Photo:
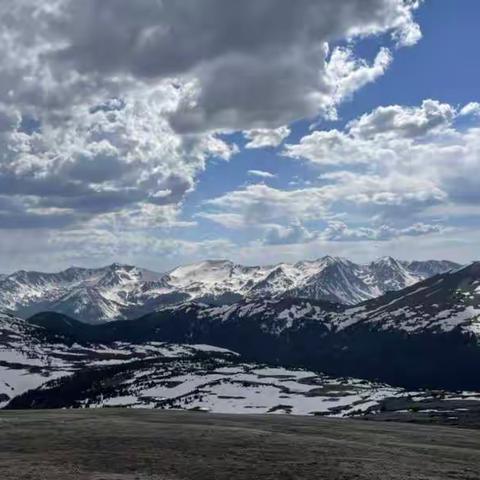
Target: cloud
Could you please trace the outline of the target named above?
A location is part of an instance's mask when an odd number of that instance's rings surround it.
[[[341,131],[335,129],[324,131],[315,131],[308,135],[302,137],[298,144],[287,144],[283,153],[286,157],[308,161],[316,165],[325,166],[333,166],[359,164],[368,164],[381,158],[385,152],[372,149],[370,143],[366,142],[361,139],[356,139]]]
[[[37,207],[64,209],[71,215],[78,214],[78,220],[85,215],[91,216],[131,208],[136,210],[141,203],[162,206],[179,205],[186,195],[194,189],[195,177],[205,168],[207,157],[214,156],[227,159],[236,152],[235,148],[210,135],[193,138],[183,138],[174,133],[162,114],[173,108],[179,93],[172,87],[167,85],[162,88],[147,90],[125,99],[114,108],[92,107],[79,107],[71,110],[69,120],[64,124],[56,126],[43,124],[42,131],[26,134],[21,131],[18,123],[0,139],[6,146],[0,166],[0,194],[22,197],[35,198]],[[30,215],[34,215],[35,210],[30,207]],[[31,223],[37,225],[42,217]]]
[[[287,122],[333,109],[346,96],[378,75],[365,73],[377,69],[387,50],[381,50],[371,67],[346,49],[329,51],[328,44],[348,38],[352,40],[387,33],[399,46],[412,43],[401,40],[417,29],[412,15],[418,4],[401,0],[349,0],[340,10],[333,0],[291,2],[268,0],[242,2],[234,6],[219,0],[172,2],[116,0],[57,0],[47,3],[41,0],[8,0],[0,12],[2,31],[0,79],[0,183],[9,195],[36,196],[39,208],[65,209],[69,214],[96,215],[145,204],[180,205],[193,186],[210,155],[228,159],[239,150],[209,133],[214,130],[246,129],[247,149],[279,145],[289,133]]]
[[[377,108],[370,113],[362,116],[348,123],[344,131],[334,130],[317,130],[303,137],[298,144],[286,144],[284,152],[285,156],[298,159],[304,159],[319,165],[371,165],[388,164],[409,156],[413,150],[417,154],[422,152],[424,144],[429,141],[434,145],[442,146],[443,138],[449,135],[454,120],[461,114],[456,108],[448,104],[443,104],[435,100],[426,100],[418,107],[407,107],[396,105]]]
[[[380,107],[348,123],[344,130],[315,131],[302,138],[298,144],[285,146],[285,156],[321,167],[317,176],[307,187],[275,188],[261,184],[252,185],[226,193],[205,203],[203,216],[224,226],[247,231],[268,231],[266,237],[272,244],[299,242],[303,227],[308,233],[304,235],[305,243],[318,238],[326,241],[361,240],[373,240],[384,241],[407,236],[417,236],[443,232],[445,227],[437,225],[439,220],[448,227],[455,224],[454,217],[463,218],[480,202],[478,174],[480,147],[480,126],[474,105],[456,107],[433,100],[426,100],[416,107],[389,106]],[[322,234],[321,222],[326,222],[330,225]]]
[[[258,148],[275,147],[279,146],[283,141],[286,138],[290,135],[290,130],[287,126],[283,126],[276,129],[256,129],[245,131],[244,134],[245,138],[250,141],[245,145],[245,148],[250,149]]]
[[[73,102],[109,91],[111,97],[127,88],[135,88],[138,82],[150,83],[170,79],[190,83],[192,89],[179,110],[170,113],[177,132],[223,129],[246,130],[257,128],[276,128],[299,118],[316,116],[319,112],[333,109],[342,98],[383,73],[387,60],[387,50],[382,49],[371,66],[344,49],[329,49],[328,44],[386,34],[392,38],[385,41],[396,48],[413,45],[422,35],[412,16],[419,2],[400,0],[344,0],[340,9],[334,0],[299,0],[294,3],[282,0],[246,0],[233,6],[221,0],[162,2],[155,0],[56,0],[47,4],[41,0],[19,1],[9,0],[1,25],[6,25],[5,45],[7,74],[4,78],[5,92],[15,87],[15,80],[22,74],[28,81],[13,96],[49,106],[54,110],[69,98]],[[35,32],[35,43],[31,39],[31,31]]]
[[[295,223],[285,227],[280,225],[277,225],[269,227],[263,239],[262,243],[266,245],[278,245],[299,244],[303,244],[311,241],[318,237],[316,234],[311,232],[305,227],[299,223]]]
[[[381,135],[388,135],[403,138],[418,138],[450,126],[457,113],[456,109],[449,104],[441,103],[435,100],[428,99],[423,101],[420,107],[405,107],[397,105],[376,108],[372,113],[363,115],[358,119],[351,122],[346,126],[351,136],[359,138],[375,138]]]
[[[480,142],[479,138],[480,126],[474,102],[459,108],[433,100],[425,100],[419,107],[390,106],[378,108],[348,123],[344,131],[336,130],[316,131],[302,138],[299,143],[285,146],[284,156],[309,162],[313,165],[329,168],[330,172],[321,177],[326,180],[340,182],[344,193],[348,183],[357,190],[357,201],[362,205],[366,199],[375,203],[395,204],[415,202],[418,207],[427,207],[432,203],[445,203],[449,201],[471,204],[479,201],[480,182],[475,172],[479,165]],[[346,172],[334,172],[340,168]]]
[[[67,231],[49,238],[49,245],[53,250],[59,252],[68,252],[68,257],[77,256],[81,260],[97,261],[103,258],[103,264],[107,259],[145,257],[153,255],[160,255],[170,258],[201,258],[205,256],[215,256],[219,250],[225,251],[233,247],[231,243],[223,239],[200,241],[195,242],[166,237],[160,238],[150,235],[136,235],[133,231],[121,237],[101,229],[97,230],[93,229],[87,232],[83,229]]]
[[[123,231],[121,235],[117,232],[94,226],[55,230],[49,229],[40,230],[36,235],[26,235],[22,229],[4,230],[0,236],[0,250],[3,254],[2,263],[2,274],[22,268],[46,271],[56,271],[74,265],[94,266],[105,265],[120,260],[125,263],[135,264],[159,271],[164,271],[181,263],[197,261],[207,258],[232,255],[238,247],[226,239],[220,238],[194,241],[181,239],[166,234],[159,236],[145,230]]]
[[[478,102],[471,102],[467,104],[460,110],[459,115],[462,116],[476,115],[476,116],[480,115],[480,103]]]
[[[258,226],[263,226],[280,221],[292,222],[298,219],[305,220],[310,220],[319,218],[326,214],[326,207],[328,203],[328,194],[321,189],[314,188],[310,189],[284,190],[276,189],[263,184],[253,184],[243,189],[229,192],[219,197],[209,200],[205,204],[206,211],[199,214],[202,218],[207,218],[225,226],[232,226],[234,222],[237,227]]]
[[[398,228],[387,225],[382,225],[378,227],[362,227],[352,228],[343,222],[338,220],[329,222],[327,228],[321,233],[321,238],[326,241],[387,241],[399,237],[406,236],[414,237],[443,232],[445,229],[441,225],[427,224],[419,222],[403,228]]]
[[[424,178],[413,178],[404,175],[393,173],[387,177],[376,175],[361,175],[346,171],[335,172],[321,176],[325,184],[321,186],[284,190],[261,184],[250,185],[242,189],[232,191],[204,203],[204,210],[198,216],[215,222],[229,228],[243,229],[254,228],[264,228],[271,224],[291,224],[297,222],[309,222],[319,220],[327,220],[335,215],[348,213],[367,220],[374,215],[387,219],[393,219],[399,216],[410,216],[430,206],[442,203],[447,195],[432,182]]]
[[[269,172],[261,170],[248,170],[248,172],[247,172],[249,175],[267,179],[275,178],[277,176]]]
[[[419,2],[400,0],[344,0],[340,9],[335,1],[246,0],[239,2],[185,0],[181,2],[150,0],[5,0],[0,8],[1,37],[0,94],[0,229],[13,241],[18,232],[34,229],[45,238],[63,238],[55,247],[73,255],[77,248],[93,255],[94,245],[103,245],[119,235],[131,239],[121,244],[139,252],[134,235],[152,239],[165,229],[189,227],[196,223],[182,217],[182,205],[197,185],[211,158],[228,160],[240,150],[219,133],[246,132],[247,148],[279,147],[289,134],[289,123],[300,118],[334,117],[337,106],[362,86],[376,79],[386,71],[396,48],[412,45],[421,37],[413,16]],[[300,217],[317,218],[330,204],[325,191],[263,191],[254,185],[247,203],[230,208],[212,203],[203,214],[229,225],[265,220],[270,213],[280,218],[284,211],[289,223]],[[375,37],[381,45],[371,58],[358,58],[354,53],[356,43],[367,37]],[[93,232],[81,242],[75,243],[80,231]],[[302,195],[306,195],[306,207],[302,207]]]
[[[340,171],[322,175],[320,178],[330,183],[320,188],[331,203],[347,204],[351,209],[356,208],[368,214],[368,207],[385,212],[391,211],[394,215],[400,209],[405,209],[411,213],[414,210],[421,209],[446,200],[447,194],[432,181],[427,178],[419,177],[413,177],[395,171],[383,176],[369,173],[363,174],[347,171]]]
[[[331,118],[336,119],[336,111],[335,106],[340,103],[345,99],[350,98],[354,92],[383,75],[392,62],[392,56],[390,50],[386,48],[381,48],[371,65],[365,60],[356,57],[350,48],[337,47],[333,51],[327,64],[325,74],[330,90],[331,99],[324,106],[326,111]]]

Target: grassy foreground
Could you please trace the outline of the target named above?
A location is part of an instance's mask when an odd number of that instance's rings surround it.
[[[0,478],[4,480],[38,479],[121,480],[166,480],[309,479],[369,479],[423,479],[477,479],[480,468],[480,431],[447,427],[289,416],[219,415],[188,412],[105,409],[101,410],[19,411],[0,412]]]

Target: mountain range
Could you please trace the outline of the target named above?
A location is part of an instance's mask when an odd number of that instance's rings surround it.
[[[54,311],[91,324],[135,318],[167,306],[195,301],[213,305],[227,305],[242,301],[265,299],[293,298],[319,300],[351,305],[380,296],[389,291],[401,290],[433,275],[445,272],[460,266],[452,262],[435,260],[407,262],[385,257],[367,264],[358,264],[343,258],[327,256],[313,261],[304,261],[293,264],[282,263],[270,266],[242,266],[227,260],[211,260],[179,267],[163,274],[133,266],[117,264],[95,269],[77,268],[73,267],[58,273],[45,273],[22,270],[8,275],[0,276],[0,309],[10,311],[24,318],[43,311]]]
[[[391,397],[420,398],[418,391],[426,388],[459,391],[448,398],[478,400],[476,395],[464,391],[480,390],[480,266],[478,262],[434,275],[414,284],[353,305],[290,295],[255,297],[245,296],[233,303],[207,304],[202,297],[163,306],[135,319],[88,324],[59,312],[40,312],[24,320],[8,312],[0,313],[0,406],[7,408],[105,406],[149,406],[157,408],[204,408],[215,411],[261,411],[334,414],[379,408],[379,402]],[[146,282],[166,280],[164,275]],[[115,272],[124,271],[126,267],[115,266]],[[216,277],[214,284],[219,284],[223,272]],[[387,265],[400,263],[385,259]],[[335,265],[345,266],[344,261],[336,261]]]
[[[319,300],[295,298],[245,299],[230,305],[213,306],[193,301],[165,307],[137,319],[110,322],[99,325],[88,325],[61,314],[48,312],[35,315],[28,319],[29,323],[37,325],[73,344],[94,344],[105,345],[117,342],[140,344],[154,341],[181,344],[205,344],[214,345],[238,352],[250,361],[270,362],[322,371],[335,376],[354,376],[412,388],[424,386],[459,389],[480,389],[480,263],[474,263],[465,267],[439,274],[406,288],[351,306]]]

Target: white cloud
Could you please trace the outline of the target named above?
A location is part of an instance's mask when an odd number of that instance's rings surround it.
[[[385,241],[404,236],[409,236],[414,237],[443,232],[445,229],[441,225],[427,224],[419,222],[402,228],[398,228],[387,225],[381,225],[377,227],[364,226],[362,227],[352,228],[343,222],[337,220],[328,222],[328,226],[321,234],[321,238],[326,241]]]
[[[303,158],[319,165],[350,165],[361,164],[374,166],[408,161],[412,151],[417,155],[428,149],[424,147],[428,141],[441,148],[451,132],[452,122],[460,115],[455,108],[447,104],[442,104],[434,100],[425,100],[420,107],[405,107],[397,105],[376,108],[373,112],[363,115],[347,124],[345,131],[334,130],[318,130],[302,138],[298,144],[286,144],[284,153],[286,156],[299,159]]]
[[[351,122],[346,126],[350,135],[356,138],[377,138],[381,135],[386,135],[399,138],[415,138],[422,137],[449,127],[457,114],[456,109],[449,104],[441,103],[435,100],[428,99],[423,101],[421,107],[405,107],[397,105],[376,108],[372,113],[363,115],[358,119]]]
[[[209,220],[229,229],[233,229],[233,230],[246,228],[245,227],[249,224],[248,219],[244,215],[237,213],[206,212],[201,212],[196,215],[197,219],[198,218]],[[249,226],[256,226],[256,222],[252,222]]]
[[[258,129],[248,130],[244,132],[244,136],[249,142],[245,146],[245,148],[250,149],[272,147],[276,147],[282,144],[283,140],[290,135],[290,130],[287,126],[282,126],[276,129]]]
[[[427,100],[417,107],[381,107],[350,122],[344,130],[316,131],[306,136],[296,145],[286,145],[285,156],[306,161],[322,167],[322,172],[308,187],[283,189],[258,184],[238,189],[206,202],[202,215],[220,224],[248,231],[264,230],[266,243],[291,245],[303,239],[304,243],[366,240],[388,242],[404,237],[435,237],[448,231],[454,224],[451,218],[477,215],[480,187],[477,173],[480,166],[480,125],[473,114],[466,126],[464,122],[457,127],[457,120],[466,115],[464,107],[455,107],[432,100]],[[467,112],[475,112],[475,107],[469,106]],[[327,228],[322,230],[321,222],[327,222]]]
[[[238,149],[209,134],[194,135],[192,131],[247,129],[248,149],[279,145],[289,133],[286,123],[306,115],[311,116],[331,108],[366,82],[360,78],[370,69],[365,62],[337,49],[329,56],[327,43],[347,38],[351,40],[388,32],[395,40],[416,26],[412,14],[417,5],[401,0],[348,0],[347,8],[338,9],[332,0],[321,2],[302,0],[293,4],[264,0],[261,8],[252,0],[228,7],[223,0],[185,1],[181,7],[175,2],[112,0],[56,0],[50,3],[39,0],[7,0],[0,12],[2,30],[0,79],[0,145],[3,151],[0,167],[0,186],[8,186],[8,195],[35,196],[39,205],[29,205],[28,214],[33,218],[40,208],[61,208],[77,222],[79,209],[86,216],[145,203],[179,205],[193,186],[209,155],[228,159]],[[382,49],[372,67],[375,71],[384,53]],[[244,34],[244,25],[249,25],[248,39]],[[370,82],[377,74],[367,74]],[[265,21],[275,15],[275,22]]]
[[[444,201],[446,194],[432,182],[424,178],[416,178],[394,173],[386,177],[375,175],[360,175],[346,171],[322,175],[322,180],[327,183],[322,186],[288,190],[282,190],[262,184],[250,185],[242,189],[229,192],[206,202],[203,211],[198,216],[220,224],[228,228],[264,228],[270,224],[288,224],[320,220],[327,220],[339,213],[346,213],[368,219],[374,215],[392,219],[399,215],[410,216],[423,209]]]
[[[321,178],[330,182],[321,189],[332,202],[350,203],[352,207],[363,209],[369,206],[378,207],[385,209],[399,207],[406,207],[410,210],[425,207],[446,200],[447,196],[433,181],[423,177],[414,177],[393,171],[386,175],[362,174],[346,171],[324,174]]]
[[[477,110],[473,103],[459,109],[433,100],[425,100],[420,107],[409,107],[395,106],[381,107],[350,122],[344,130],[316,131],[304,137],[295,145],[286,145],[284,154],[289,157],[304,160],[331,169],[349,167],[351,171],[323,175],[323,179],[340,181],[343,193],[348,182],[357,192],[357,201],[362,204],[365,198],[376,203],[401,204],[413,201],[419,206],[428,207],[429,203],[453,201],[463,203],[476,203],[479,199],[480,184],[475,173],[479,166],[480,139],[478,117],[472,114]],[[456,121],[467,114],[471,115],[468,125],[457,128]]]
[[[282,190],[273,188],[263,184],[253,184],[241,190],[229,192],[222,196],[210,200],[205,203],[207,211],[199,215],[226,226],[231,226],[233,217],[237,226],[262,226],[280,221],[293,222],[299,219],[303,221],[321,218],[325,213],[329,201],[328,192],[314,188],[310,189]]]
[[[317,165],[326,166],[330,166],[361,164],[368,164],[375,161],[379,161],[385,154],[384,150],[376,150],[371,148],[371,144],[360,139],[355,139],[340,131],[334,129],[326,131],[315,131],[308,135],[302,137],[298,144],[288,144],[285,146],[284,155],[291,158],[307,160]]]
[[[247,148],[276,147],[287,138],[291,121],[307,117],[333,116],[339,103],[387,70],[394,47],[412,45],[421,37],[413,16],[418,2],[399,0],[345,0],[340,9],[336,0],[284,2],[273,0],[229,2],[222,0],[163,2],[156,0],[5,0],[0,8],[1,41],[0,90],[0,228],[10,240],[20,231],[37,228],[44,238],[60,239],[54,247],[68,255],[107,251],[109,242],[119,246],[116,253],[158,251],[154,229],[184,228],[195,224],[181,217],[182,206],[189,193],[193,191],[211,156],[229,160],[239,149],[223,140],[219,134],[246,130]],[[268,216],[285,217],[290,224],[298,218],[315,218],[327,214],[332,202],[331,190],[309,189],[285,192],[253,185],[233,197],[232,208],[212,200],[205,215],[231,226],[261,221],[269,226]],[[371,35],[386,43],[371,60],[357,58],[350,49],[329,47],[347,39],[350,46]],[[144,248],[140,237],[148,238],[149,244]],[[124,241],[113,242],[113,238],[124,237]]]
[[[296,222],[287,226],[275,225],[268,227],[262,243],[268,245],[305,244],[317,238],[317,234],[311,232],[304,226],[300,223]]]
[[[331,97],[328,101],[324,102],[324,108],[331,118],[336,118],[336,112],[335,107],[345,99],[351,97],[354,92],[383,75],[392,62],[392,55],[388,48],[381,48],[370,66],[364,59],[356,58],[351,49],[337,47],[333,51],[327,64],[325,73],[328,85],[330,85]]]
[[[173,132],[164,115],[173,109],[179,97],[179,90],[167,85],[126,97],[120,102],[78,107],[70,110],[68,120],[61,125],[43,124],[41,130],[26,134],[16,122],[13,130],[0,135],[5,147],[0,167],[0,190],[2,194],[17,197],[32,217],[38,212],[50,208],[62,209],[75,222],[101,214],[129,209],[138,210],[143,205],[169,206],[178,205],[194,187],[196,175],[204,169],[209,155],[229,159],[236,149],[209,135],[184,139]],[[48,215],[41,216],[48,224]]]
[[[394,236],[385,240],[357,241],[349,241],[327,240],[320,236],[312,241],[306,243],[280,244],[275,245],[269,244],[262,245],[257,242],[245,247],[240,247],[235,250],[232,257],[235,261],[246,262],[253,264],[270,264],[280,262],[294,262],[300,259],[314,259],[326,254],[343,256],[358,262],[366,262],[385,255],[407,260],[428,260],[434,258],[442,258],[449,259],[462,263],[467,263],[478,259],[477,253],[480,236],[478,229],[471,227],[445,229],[437,233],[433,232],[425,235],[412,236],[408,235]]]
[[[66,230],[43,230],[34,236],[28,236],[21,230],[4,231],[0,237],[0,250],[4,256],[2,260],[2,272],[7,273],[21,268],[45,271],[57,271],[73,265],[94,266],[104,265],[118,261],[143,266],[160,272],[186,262],[198,261],[207,258],[232,255],[238,247],[226,239],[218,239],[191,241],[179,239],[167,234],[159,236],[147,231],[138,229],[119,232],[96,227],[82,228],[73,228]]]
[[[478,102],[471,102],[467,104],[460,110],[459,114],[462,116],[476,115],[476,116],[480,115],[480,103]]]
[[[247,172],[249,175],[267,179],[275,178],[277,176],[269,172],[261,170],[248,170],[248,172]]]

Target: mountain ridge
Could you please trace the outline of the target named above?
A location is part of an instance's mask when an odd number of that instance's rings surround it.
[[[341,257],[326,256],[316,260],[261,266],[245,266],[226,260],[208,260],[178,267],[164,274],[133,266],[115,263],[109,266],[93,269],[72,267],[57,273],[30,272],[22,270],[0,278],[0,308],[25,317],[47,310],[59,312],[89,323],[100,323],[117,320],[134,318],[169,305],[195,300],[218,305],[232,304],[244,299],[292,297],[327,301],[351,305],[379,296],[390,290],[399,290],[433,275],[458,267],[456,263],[445,261],[405,262],[386,257],[364,264],[357,264]]]

